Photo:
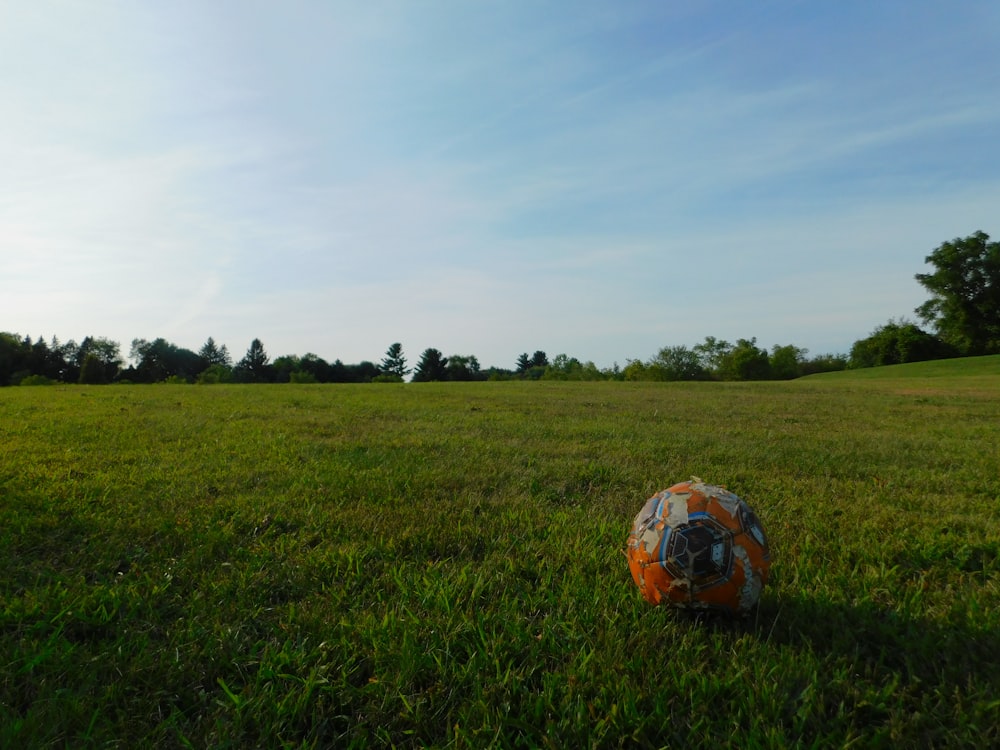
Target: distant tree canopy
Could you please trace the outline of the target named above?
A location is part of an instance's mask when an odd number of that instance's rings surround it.
[[[162,338],[157,338],[151,342],[144,339],[133,339],[129,358],[137,362],[133,369],[127,372],[126,377],[131,380],[150,383],[163,381],[169,378],[193,379],[208,366],[196,352],[174,345]]]
[[[987,233],[981,231],[943,243],[924,259],[934,270],[915,277],[933,295],[915,311],[934,330],[929,333],[906,319],[892,320],[853,343],[849,354],[825,354],[807,358],[808,350],[792,345],[774,345],[770,351],[758,345],[756,337],[737,339],[735,344],[710,336],[691,347],[681,345],[665,346],[647,360],[629,359],[624,367],[599,368],[593,363],[562,353],[550,360],[543,350],[518,355],[513,370],[493,367],[484,370],[475,354],[445,355],[437,348],[427,348],[411,371],[400,342],[390,344],[379,366],[365,360],[357,364],[330,363],[315,354],[280,356],[271,361],[260,339],[254,338],[244,356],[234,365],[226,346],[209,337],[197,353],[161,339],[132,339],[127,369],[118,343],[105,338],[88,336],[81,342],[38,339],[0,332],[0,386],[24,384],[137,382],[258,383],[341,383],[402,382],[412,371],[412,382],[506,380],[635,380],[666,381],[791,379],[814,373],[1000,352],[1000,243],[990,241]]]
[[[842,369],[846,368],[846,358],[835,355],[825,355],[814,360],[806,360],[807,350],[790,345],[774,346],[770,354],[764,349],[757,346],[755,337],[748,339],[738,339],[736,345],[710,336],[701,343],[690,348],[685,346],[664,347],[652,358],[645,362],[630,360],[624,369],[623,378],[627,380],[678,381],[715,380],[751,380],[792,379],[808,373]]]
[[[771,378],[777,380],[790,380],[802,376],[808,350],[790,345],[781,346],[775,345],[772,349],[769,360]]]
[[[978,231],[968,237],[942,243],[924,260],[936,269],[931,273],[916,274],[916,279],[932,294],[931,298],[914,310],[922,320],[933,326],[940,338],[962,355],[978,355],[1000,352],[1000,242],[990,242],[987,233]]]
[[[159,382],[212,384],[227,383],[340,383],[401,382],[409,371],[400,343],[391,344],[379,366],[365,360],[358,364],[330,363],[315,354],[280,356],[271,361],[260,339],[254,339],[242,359],[234,365],[226,347],[209,338],[197,353],[161,339],[133,339],[130,354],[133,364],[124,369],[117,342],[88,336],[81,344],[38,341],[0,332],[0,385],[59,382],[98,384],[114,382],[154,383]],[[433,347],[424,351],[413,372],[412,382],[508,380],[664,380],[749,379],[761,377],[786,378],[800,374],[845,368],[846,358],[836,354],[805,361],[805,350],[793,346],[775,347],[770,356],[756,346],[756,339],[740,339],[736,346],[709,336],[704,343],[690,348],[683,346],[665,347],[645,363],[632,359],[623,371],[616,365],[603,369],[562,352],[550,361],[545,351],[519,355],[516,369],[483,368],[475,355],[445,355]]]
[[[480,364],[476,356],[472,355],[452,355],[447,358],[446,372],[448,380],[455,381],[470,381],[484,379],[480,377],[481,369]]]
[[[630,363],[626,368],[626,378],[632,380],[677,381],[684,380],[707,380],[711,378],[711,373],[703,364],[698,352],[691,348],[682,345],[661,348],[659,352],[644,364],[637,361]]]
[[[37,369],[32,368],[31,364],[34,357],[33,347],[30,337],[22,339],[16,334],[4,332],[0,334],[0,385],[20,384],[21,380],[40,373],[41,368]]]
[[[526,352],[519,355],[515,367],[514,374],[518,377],[526,379],[537,380],[543,377],[549,364],[548,358],[545,352],[541,350],[536,350],[533,355],[529,356]]]
[[[722,359],[720,373],[725,380],[764,380],[771,379],[771,365],[767,350],[757,347],[756,336],[750,339],[738,339],[736,344]]]
[[[592,362],[583,363],[578,359],[561,352],[553,358],[550,364],[544,367],[541,379],[548,380],[595,380],[606,379],[600,373]],[[539,366],[535,365],[532,369]]]
[[[71,373],[76,373],[76,380],[81,383],[92,384],[104,384],[113,382],[123,362],[118,343],[102,337],[95,338],[87,336],[82,341],[75,354],[75,360],[67,370]]]
[[[63,383],[102,384],[115,382],[134,383],[183,382],[205,384],[240,382],[322,382],[361,383],[370,382],[379,376],[380,369],[369,361],[347,365],[338,360],[331,364],[314,354],[281,356],[271,362],[259,338],[252,342],[245,357],[234,367],[226,347],[209,338],[197,353],[159,338],[152,340],[133,338],[130,353],[131,366],[125,367],[118,343],[105,338],[87,336],[79,345],[72,340],[62,345],[55,336],[47,343],[43,337],[36,341],[16,334],[0,332],[0,385]]]
[[[694,346],[693,349],[698,355],[702,366],[706,371],[717,373],[721,372],[723,368],[725,359],[731,352],[733,347],[729,342],[717,339],[713,336],[707,336],[703,342]]]
[[[851,348],[849,364],[852,368],[874,367],[945,358],[958,355],[956,349],[936,336],[924,331],[911,322],[904,320],[890,320],[889,322],[876,328],[867,338],[856,341]]]
[[[484,370],[475,355],[462,355],[458,354],[446,356],[435,348],[428,348],[422,354],[420,359],[414,369],[411,383],[442,381],[460,382],[465,381],[505,380],[521,377],[515,371],[492,367]]]

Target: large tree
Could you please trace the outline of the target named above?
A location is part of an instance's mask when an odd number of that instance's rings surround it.
[[[987,233],[978,231],[972,235],[943,243],[924,260],[936,269],[931,273],[916,274],[916,278],[933,296],[915,310],[922,320],[934,326],[939,336],[966,355],[979,355],[1000,351],[1000,242],[990,242]]]

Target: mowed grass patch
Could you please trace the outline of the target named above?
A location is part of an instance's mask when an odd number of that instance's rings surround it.
[[[1000,647],[998,607],[1000,382],[979,375],[942,375],[746,384],[499,383],[354,386],[21,388],[0,390],[0,615],[0,746],[595,746],[983,746],[1000,741],[1000,679],[992,665]],[[631,581],[622,551],[632,518],[649,494],[693,475],[728,486],[755,506],[769,532],[775,563],[760,607],[745,621],[704,621],[645,605]]]

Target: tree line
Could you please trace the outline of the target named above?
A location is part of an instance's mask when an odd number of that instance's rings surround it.
[[[234,362],[227,348],[209,337],[197,353],[161,339],[133,339],[127,367],[118,342],[88,335],[80,343],[0,332],[0,386],[60,383],[102,384],[117,383],[343,383],[404,382],[409,375],[412,382],[504,380],[750,380],[791,379],[813,373],[1000,352],[1000,242],[990,242],[987,233],[981,231],[943,243],[924,259],[935,270],[914,276],[932,297],[913,311],[931,330],[925,330],[906,318],[892,319],[852,345],[849,355],[830,354],[808,357],[808,350],[791,345],[775,345],[770,351],[758,345],[756,337],[729,342],[710,336],[695,346],[667,346],[645,361],[629,359],[624,367],[601,368],[562,353],[550,359],[544,351],[520,354],[512,368],[482,368],[475,355],[445,355],[436,348],[426,348],[413,368],[408,367],[401,343],[391,343],[379,365],[369,361],[348,365],[337,359],[332,364],[315,354],[279,356],[272,361],[259,338],[253,340],[242,358]]]
[[[625,367],[598,368],[594,363],[561,353],[550,359],[544,350],[520,354],[512,368],[482,368],[476,355],[445,355],[437,348],[427,348],[412,369],[399,342],[390,345],[379,365],[367,360],[357,364],[330,363],[315,354],[279,356],[272,361],[260,339],[254,339],[241,359],[234,361],[227,348],[210,337],[196,353],[160,338],[132,340],[128,367],[117,342],[101,337],[85,337],[81,343],[26,337],[0,332],[0,385],[148,383],[342,383],[405,382],[410,375],[411,382],[509,380],[747,380],[797,377],[804,374],[848,367],[848,358],[832,354],[806,360],[806,350],[792,346],[776,347],[770,353],[756,347],[756,339],[740,339],[736,345],[710,337],[696,347],[666,347],[648,361],[629,360]]]

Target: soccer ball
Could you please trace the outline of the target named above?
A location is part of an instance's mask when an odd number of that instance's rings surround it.
[[[770,558],[766,535],[758,517],[746,502],[725,488],[707,484],[694,476],[691,481],[677,484],[650,497],[635,518],[628,540],[627,555],[631,573],[644,598],[653,605],[664,604],[685,609],[722,611],[731,614],[744,614],[756,604],[768,577]]]

